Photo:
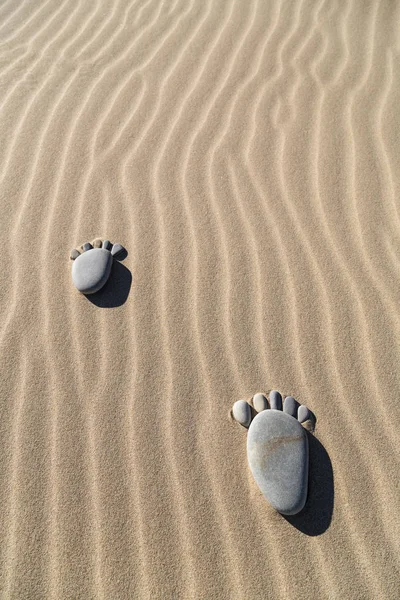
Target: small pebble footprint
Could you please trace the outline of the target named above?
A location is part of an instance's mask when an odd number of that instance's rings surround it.
[[[264,394],[258,393],[253,398],[253,408],[247,401],[239,400],[233,405],[232,414],[233,418],[244,427],[248,428],[247,447],[248,462],[255,480],[266,499],[280,513],[286,515],[295,515],[303,509],[307,500],[309,456],[306,428],[311,432],[315,426],[315,415],[305,406],[300,404],[291,396],[286,397],[283,403],[281,394],[274,389],[269,395],[269,402]],[[254,412],[258,413],[253,419]]]
[[[85,295],[92,294],[98,291],[105,285],[109,278],[114,260],[123,260],[126,255],[126,250],[119,244],[113,244],[108,240],[95,239],[92,243],[88,242],[84,244],[78,249],[71,250],[70,258],[74,261],[72,269],[72,278],[76,288]]]

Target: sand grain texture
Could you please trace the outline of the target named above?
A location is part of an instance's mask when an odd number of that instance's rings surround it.
[[[95,2],[5,0],[0,6],[0,173],[2,261],[0,288],[0,596],[6,599],[286,599],[394,599],[400,597],[399,391],[400,387],[400,117],[400,4],[390,1],[99,0]],[[292,395],[318,415],[316,438],[310,440],[312,485],[309,508],[301,519],[285,519],[269,509],[247,469],[245,431],[227,418],[234,400],[274,388]],[[104,300],[88,300],[73,288],[69,256],[71,248],[100,236],[125,245],[129,253]]]

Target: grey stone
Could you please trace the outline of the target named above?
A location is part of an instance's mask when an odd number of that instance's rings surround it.
[[[306,406],[302,405],[300,405],[298,409],[298,412],[297,417],[300,423],[302,423],[308,420],[312,419],[312,414],[310,410]]]
[[[102,246],[102,240],[98,238],[96,238],[92,243],[93,247],[96,248],[101,248]]]
[[[251,421],[251,409],[249,404],[244,400],[238,400],[233,404],[232,414],[235,420],[239,423],[245,427],[248,427]]]
[[[85,252],[90,250],[94,248],[93,247],[91,243],[87,242],[88,243],[83,244],[83,251]]]
[[[306,432],[296,419],[281,411],[271,409],[260,412],[253,420],[249,428],[247,439],[247,452],[249,465],[256,482],[264,496],[277,511],[285,515],[294,515],[302,510],[307,499],[308,479],[308,441]]]
[[[71,261],[72,260],[74,260],[80,256],[80,252],[76,249],[73,249],[70,254]]]
[[[120,244],[119,245],[118,243],[113,245],[111,252],[114,258],[118,259],[121,256],[126,252],[124,247]]]
[[[283,411],[293,417],[297,418],[297,413],[299,405],[300,407],[299,403],[291,396],[289,396],[285,398],[283,407]]]
[[[282,398],[281,394],[277,391],[276,390],[272,390],[269,395],[269,398],[271,409],[280,410],[282,410]]]
[[[253,398],[253,403],[254,409],[258,412],[260,412],[267,409],[268,408],[268,404],[267,399],[264,394],[260,393],[257,393]]]
[[[113,260],[111,253],[103,248],[95,248],[87,251],[76,258],[72,267],[72,279],[77,289],[84,294],[91,294],[96,292],[104,286],[108,279],[111,271]]]
[[[102,246],[105,249],[111,251],[112,247],[112,243],[108,240],[104,240]]]

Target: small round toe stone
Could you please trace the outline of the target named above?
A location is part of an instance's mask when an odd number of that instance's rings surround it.
[[[90,250],[94,248],[93,247],[91,243],[88,242],[83,245],[83,251],[85,252]]]
[[[304,405],[300,405],[298,409],[298,412],[297,417],[299,422],[302,423],[308,420],[312,419],[311,411],[305,406]]]
[[[114,244],[112,248],[111,253],[114,257],[115,258],[117,258],[122,255],[125,251],[124,247],[120,244],[116,243],[118,244]]]
[[[74,260],[80,256],[80,252],[76,249],[73,249],[70,254],[71,261],[72,260]]]
[[[97,238],[93,242],[93,247],[96,248],[101,248],[102,246],[102,240]]]
[[[272,390],[269,395],[269,397],[270,405],[271,409],[280,410],[282,410],[282,396],[278,391],[274,390]]]
[[[105,249],[110,251],[112,248],[112,243],[108,240],[104,240],[102,246]]]
[[[268,408],[268,404],[267,399],[265,395],[261,393],[257,393],[253,398],[253,404],[254,408],[258,413]]]
[[[251,410],[250,406],[245,400],[239,400],[234,403],[232,411],[233,418],[244,427],[249,427],[251,420]]]
[[[291,396],[289,396],[285,398],[284,402],[283,411],[293,417],[297,418],[297,412],[299,407],[299,403]]]

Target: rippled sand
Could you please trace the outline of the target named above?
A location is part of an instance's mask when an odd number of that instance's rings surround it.
[[[5,0],[0,7],[0,175],[2,260],[0,290],[0,594],[4,599],[295,600],[393,600],[400,597],[399,391],[400,387],[400,78],[400,3],[390,1],[130,0]],[[228,419],[233,401],[275,388],[310,406],[318,420],[312,452],[310,499],[303,516],[287,520],[270,510],[247,470],[245,431]],[[72,287],[69,249],[98,236],[123,244],[129,252],[102,298],[86,299]]]

